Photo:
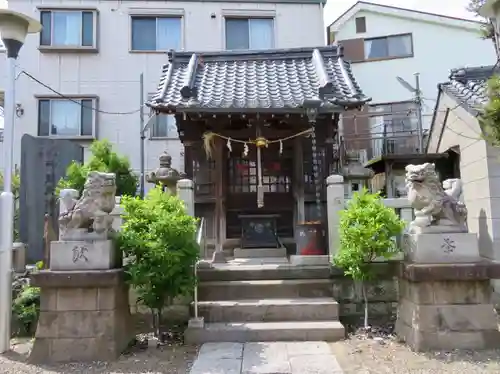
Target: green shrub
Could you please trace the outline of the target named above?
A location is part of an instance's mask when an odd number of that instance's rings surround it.
[[[137,185],[138,179],[131,169],[129,160],[125,156],[120,156],[112,150],[112,146],[110,142],[106,140],[99,140],[93,142],[90,147],[91,155],[90,159],[84,164],[73,162],[69,165],[66,171],[66,176],[59,181],[57,186],[56,193],[58,194],[61,189],[68,188],[78,190],[81,195],[86,178],[89,171],[96,171],[116,173],[117,196],[135,196],[137,191]]]
[[[335,265],[343,269],[345,274],[350,276],[361,285],[365,307],[364,326],[368,328],[368,302],[366,293],[365,282],[373,278],[371,262],[378,257],[390,258],[398,249],[395,239],[404,230],[405,222],[399,218],[393,208],[386,207],[378,194],[372,194],[365,189],[358,193],[355,193],[349,202],[346,209],[340,212],[341,217],[339,233],[340,237],[340,248],[333,260]]]
[[[139,302],[151,309],[153,316],[153,326],[158,337],[163,308],[171,304],[175,297],[192,294],[196,281],[193,271],[193,266],[199,256],[199,247],[196,242],[196,219],[187,214],[183,203],[178,197],[162,192],[161,187],[157,187],[149,191],[144,199],[137,197],[126,197],[122,199],[122,205],[124,209],[124,223],[117,237],[117,243],[127,260],[124,266],[129,285],[133,287],[137,293]]]
[[[26,285],[13,301],[12,309],[13,325],[15,326],[13,329],[12,334],[16,336],[22,336],[31,335],[35,330],[38,319],[40,307],[40,290],[39,288]]]

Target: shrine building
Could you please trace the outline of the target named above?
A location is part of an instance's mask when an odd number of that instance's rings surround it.
[[[168,63],[164,65],[158,89],[147,105],[158,114],[175,114],[180,139],[185,147],[185,172],[195,185],[195,215],[206,220],[208,242],[226,248],[271,246],[272,237],[244,235],[253,225],[254,220],[263,220],[272,226],[277,240],[287,246],[293,243],[297,224],[312,221],[326,221],[326,177],[340,172],[340,158],[338,132],[340,113],[351,110],[358,110],[371,99],[364,95],[353,76],[349,63],[343,59],[343,47],[328,47],[257,51],[189,52],[168,52]]]

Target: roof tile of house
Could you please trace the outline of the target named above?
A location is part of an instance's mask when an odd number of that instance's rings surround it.
[[[242,112],[246,110],[266,111],[301,109],[307,100],[321,101],[324,111],[335,111],[346,108],[360,106],[371,99],[363,94],[352,73],[350,64],[342,58],[343,52],[342,47],[328,46],[329,47],[252,51],[231,51],[202,53],[194,52],[169,52],[169,62],[163,66],[160,82],[156,93],[146,105],[160,111],[179,110],[188,109],[206,111],[222,110],[229,112]]]
[[[476,116],[488,101],[487,94],[487,81],[497,70],[495,66],[481,66],[479,67],[474,67],[454,69],[451,71],[448,82],[440,84],[440,88],[445,92],[457,100],[457,103]]]

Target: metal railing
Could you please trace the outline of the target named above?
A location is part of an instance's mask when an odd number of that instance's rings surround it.
[[[205,221],[204,217],[202,217],[199,225],[196,237],[196,241],[200,248],[200,258],[203,259],[206,251],[205,230]],[[198,319],[198,289],[197,270],[200,259],[194,265],[194,273],[196,284],[194,288],[194,316],[197,321]]]

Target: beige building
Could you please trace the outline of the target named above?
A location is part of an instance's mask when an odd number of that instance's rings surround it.
[[[439,85],[439,94],[435,109],[435,114],[432,121],[427,149],[427,153],[457,152],[459,156],[459,176],[463,182],[463,197],[468,209],[468,223],[470,231],[478,233],[481,256],[500,261],[500,151],[488,145],[486,141],[482,139],[480,126],[477,117],[482,106],[487,102],[486,91],[486,81],[494,72],[494,66],[473,68],[457,69],[452,71],[448,82]]]
[[[44,28],[41,34],[29,36],[20,54],[19,67],[40,81],[35,81],[22,73],[17,80],[17,92],[18,116],[16,120],[14,162],[20,163],[20,140],[23,134],[72,139],[87,147],[93,139],[108,139],[115,144],[118,151],[130,158],[133,169],[140,171],[140,74],[144,73],[144,98],[156,90],[162,67],[167,61],[166,51],[173,49],[179,51],[209,51],[303,47],[321,46],[325,44],[323,13],[324,0],[175,1],[69,0],[9,0],[8,7],[41,20]],[[146,171],[158,167],[158,155],[165,149],[172,155],[174,168],[184,169],[183,149],[179,141],[174,117],[161,116],[148,133],[145,147]],[[0,91],[5,85],[5,57],[0,54]],[[145,111],[146,119],[150,113]]]

